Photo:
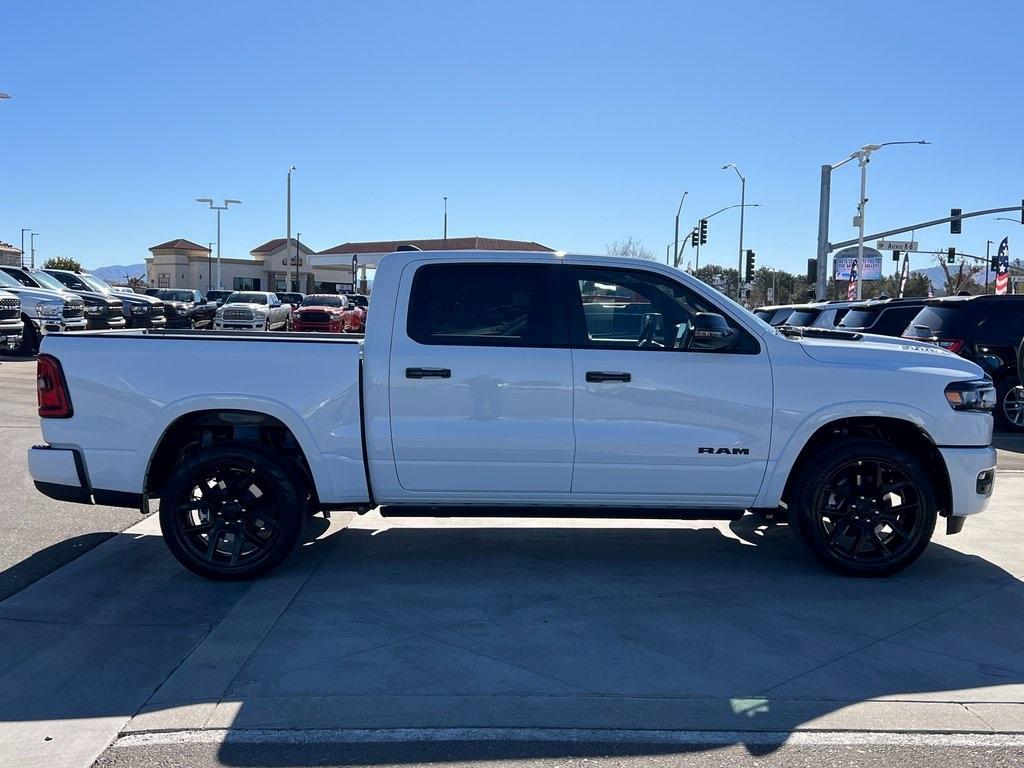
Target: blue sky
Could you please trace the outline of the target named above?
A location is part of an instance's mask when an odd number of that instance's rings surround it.
[[[224,217],[224,255],[238,256],[285,231],[285,171],[294,163],[293,227],[317,250],[345,241],[441,236],[441,194],[449,195],[449,233],[535,240],[564,250],[602,252],[606,244],[633,235],[663,258],[680,194],[687,189],[684,229],[702,215],[739,200],[739,181],[722,163],[735,161],[748,178],[748,201],[764,204],[746,215],[746,244],[758,252],[758,264],[802,271],[815,246],[819,168],[870,141],[927,138],[933,145],[885,148],[876,155],[869,172],[868,230],[946,215],[951,206],[973,209],[1015,204],[1024,194],[1020,41],[1024,4],[1011,0],[966,6],[958,2],[626,2],[281,2],[63,3],[40,1],[3,4],[0,27],[5,30],[0,87],[14,98],[0,102],[0,238],[18,244],[21,226],[36,229],[38,256],[71,255],[90,267],[141,262],[149,246],[178,236],[204,243],[214,239],[214,215],[192,199],[235,197],[245,202]],[[989,219],[968,222],[959,238],[939,228],[917,236],[924,245],[984,253],[985,240],[1011,235],[1011,255],[1024,255],[1024,226]],[[831,239],[851,238],[859,179],[853,163],[835,172]],[[713,219],[702,261],[736,266],[738,218],[735,210]]]

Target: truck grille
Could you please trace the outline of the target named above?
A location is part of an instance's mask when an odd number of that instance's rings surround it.
[[[14,298],[5,298],[0,300],[0,320],[8,320],[20,317],[21,311],[21,304],[20,299]]]
[[[252,310],[233,309],[226,309],[223,313],[223,319],[226,321],[231,321],[254,322],[254,317]]]
[[[154,317],[161,317],[165,315],[165,309],[163,304],[159,304],[155,305],[152,305],[150,314]]]
[[[84,317],[84,302],[79,299],[69,299],[65,301],[63,312],[63,317],[66,319],[76,319]]]
[[[123,316],[123,304],[119,301],[113,301],[108,303],[107,316],[110,318],[118,318]]]
[[[300,321],[306,323],[321,323],[325,324],[330,322],[331,318],[330,313],[319,311],[311,311],[309,312],[304,312],[297,316]]]

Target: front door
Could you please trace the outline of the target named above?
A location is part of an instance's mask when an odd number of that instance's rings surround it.
[[[758,492],[766,470],[770,441],[773,394],[769,359],[754,336],[726,315],[733,336],[730,348],[712,351],[699,332],[693,333],[696,313],[726,314],[717,305],[670,277],[643,270],[566,265],[565,291],[568,297],[574,375],[576,452],[572,491],[575,496],[595,495],[660,503],[676,503],[692,506],[740,507],[750,505]]]
[[[496,502],[533,495],[569,494],[573,453],[571,352],[568,348],[564,313],[556,310],[557,275],[563,267],[552,264],[452,263],[409,264],[402,275],[398,306],[409,306],[407,323],[395,323],[390,360],[390,419],[395,462],[400,485],[410,492],[437,492],[445,501],[477,495]]]

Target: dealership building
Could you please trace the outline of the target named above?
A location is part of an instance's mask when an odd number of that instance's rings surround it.
[[[473,251],[555,251],[536,242],[482,237],[461,238],[347,242],[316,253],[305,244],[293,240],[291,256],[285,237],[271,240],[250,251],[249,258],[220,258],[221,286],[230,290],[299,291],[304,293],[352,291],[354,273],[360,290],[366,290],[367,271],[374,269],[381,256],[405,245],[412,245],[424,251],[450,250]],[[146,259],[146,281],[151,287],[199,289],[204,292],[216,286],[217,260],[208,248],[183,238],[150,247],[151,256]]]

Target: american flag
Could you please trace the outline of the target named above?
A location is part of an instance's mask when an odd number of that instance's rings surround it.
[[[851,266],[850,275],[850,280],[848,284],[847,299],[851,301],[856,299],[857,278],[858,272],[858,259],[854,258]]]
[[[1009,283],[1009,261],[1008,238],[1004,237],[999,246],[994,265],[996,274],[995,281],[995,295],[1006,295]]]

